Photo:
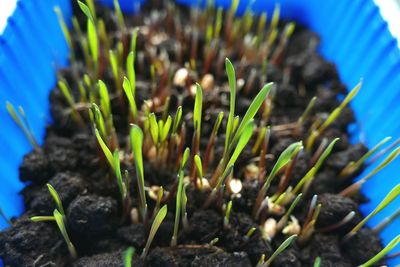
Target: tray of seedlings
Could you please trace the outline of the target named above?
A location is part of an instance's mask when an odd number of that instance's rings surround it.
[[[348,103],[362,90],[362,81],[349,90],[341,83],[334,65],[323,59],[316,50],[319,40],[315,33],[290,21],[281,21],[279,5],[272,14],[253,14],[250,3],[241,17],[235,16],[240,0],[233,0],[228,10],[213,5],[184,7],[171,1],[147,1],[136,15],[123,15],[116,0],[112,10],[87,0],[73,3],[72,29],[68,28],[59,9],[55,10],[70,50],[70,66],[58,71],[58,83],[50,95],[52,124],[48,125],[43,146],[39,146],[30,128],[23,109],[7,102],[7,110],[33,145],[33,150],[25,156],[19,170],[21,181],[28,182],[22,193],[26,209],[22,216],[8,220],[10,227],[0,233],[0,256],[6,266],[253,266],[261,267],[274,266],[380,266],[385,264],[386,256],[400,241],[399,235],[384,248],[378,235],[400,212],[395,213],[372,229],[365,227],[366,222],[400,195],[400,184],[387,192],[372,213],[363,216],[358,207],[369,200],[359,191],[364,183],[393,161],[400,153],[397,143],[386,138],[369,150],[361,144],[350,144],[347,126],[355,120]],[[354,181],[364,168],[378,159],[378,166]]]

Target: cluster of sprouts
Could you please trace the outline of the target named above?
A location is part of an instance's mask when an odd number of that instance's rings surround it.
[[[191,33],[185,29],[173,3],[167,3],[164,19],[166,30],[157,36],[157,23],[152,21],[143,26],[135,28],[129,27],[116,0],[114,1],[115,17],[118,29],[115,39],[109,36],[104,20],[97,16],[93,0],[77,1],[86,18],[86,33],[82,30],[76,18],[72,19],[75,35],[72,36],[63,19],[60,10],[56,9],[66,40],[71,52],[70,58],[72,69],[77,61],[73,38],[77,38],[86,68],[86,73],[74,72],[78,88],[73,89],[62,76],[58,82],[58,87],[65,99],[73,125],[79,129],[92,131],[102,152],[99,157],[108,163],[110,175],[114,177],[119,189],[122,221],[130,220],[134,223],[141,223],[150,228],[147,242],[140,257],[146,257],[155,234],[168,213],[168,206],[175,205],[174,227],[170,242],[172,247],[179,245],[180,224],[185,232],[190,227],[186,206],[191,200],[187,195],[188,187],[208,195],[201,208],[217,207],[223,214],[223,226],[226,230],[231,226],[230,215],[244,185],[240,179],[234,177],[234,169],[243,151],[251,144],[251,156],[259,160],[246,166],[246,179],[256,179],[260,185],[251,215],[260,226],[249,229],[243,240],[251,239],[255,231],[260,231],[262,238],[272,240],[279,232],[288,237],[268,259],[263,253],[257,266],[266,267],[284,250],[294,242],[306,244],[317,230],[316,225],[321,207],[317,195],[310,196],[310,186],[339,139],[328,140],[323,134],[341,114],[343,110],[360,90],[362,82],[356,85],[326,119],[313,122],[309,130],[305,129],[304,124],[312,120],[312,114],[317,98],[313,96],[300,118],[285,127],[294,136],[302,136],[302,140],[290,144],[278,157],[269,172],[265,161],[272,131],[279,131],[279,126],[269,125],[275,86],[266,75],[267,64],[280,65],[289,39],[294,31],[295,23],[288,23],[282,30],[278,27],[280,10],[277,6],[267,27],[267,13],[256,17],[249,6],[241,18],[235,17],[239,1],[233,0],[230,8],[226,13],[221,7],[207,6],[203,12],[198,6],[190,8]],[[216,80],[222,80],[225,71],[229,93],[229,112],[218,114],[204,149],[201,145],[205,96],[214,90]],[[75,248],[68,236],[67,221],[61,201],[53,187],[48,184],[48,188],[56,203],[53,215],[32,217],[32,221],[56,221],[72,257],[78,257]],[[176,173],[175,181],[168,189],[155,185],[150,188],[146,186],[146,175],[144,166],[146,162]],[[137,47],[138,35],[144,36],[154,45],[160,43],[164,33],[172,34],[180,42],[175,45],[174,57],[180,67],[174,66],[165,50],[158,52],[150,47],[141,52]],[[386,154],[387,148],[371,159],[390,138],[386,138],[355,162],[351,162],[341,171],[339,179],[346,179],[359,171],[366,163],[370,164]],[[398,157],[400,150],[398,146],[374,169],[359,180],[341,191],[340,195],[350,197],[357,193],[365,182]],[[400,185],[396,185],[373,211],[342,238],[347,241],[360,230],[368,220],[382,210],[400,194]],[[185,88],[185,94],[194,100],[193,110],[186,115],[181,101],[175,110],[170,105],[172,87]],[[122,148],[113,116],[116,107],[119,113],[129,111],[126,124],[129,128],[128,145]],[[23,109],[19,108],[19,116],[11,104],[7,102],[7,109],[34,147],[38,146],[27,121]],[[294,187],[289,183],[297,160],[302,153],[310,153],[311,159],[306,173]],[[255,87],[260,88],[242,117],[236,114],[235,102],[238,94],[248,95]],[[149,98],[142,102],[138,100],[137,73],[147,75],[150,80]],[[302,224],[293,214],[297,206],[306,199],[311,199],[306,217]],[[244,65],[257,64],[262,65],[262,75],[258,86],[255,71],[251,71],[248,77],[244,77]],[[399,235],[374,258],[361,266],[369,266],[381,258],[400,241]],[[354,216],[356,211],[352,211],[341,221],[319,230],[331,231],[349,222]],[[223,152],[221,158],[216,158],[215,149],[217,138],[223,138]],[[124,256],[124,266],[130,266],[135,249],[129,247]],[[236,68],[228,58],[236,52],[240,54],[240,63]],[[184,41],[190,45],[188,62],[184,62]],[[106,84],[105,78],[109,65],[113,80],[112,84]],[[132,195],[130,187],[136,187],[138,194],[137,199]],[[377,231],[385,227],[396,216],[391,216]],[[200,37],[204,37],[204,51],[200,51]],[[148,210],[149,201],[155,201],[154,210]],[[135,166],[136,174],[126,171],[130,166]],[[233,51],[237,42],[241,42],[240,51]],[[320,258],[316,258],[313,266],[320,266]],[[193,133],[187,141],[190,125]],[[218,236],[209,245],[217,245]],[[277,189],[271,190],[271,184],[278,184]],[[397,140],[390,149],[398,145]],[[130,183],[134,176],[136,183]]]

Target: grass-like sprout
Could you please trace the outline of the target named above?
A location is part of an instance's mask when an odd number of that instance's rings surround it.
[[[356,162],[352,161],[348,163],[342,171],[341,170],[340,176],[345,177],[351,175],[355,172],[375,153],[387,142],[391,139],[391,137],[387,137],[380,141],[380,142],[367,152],[358,160]]]
[[[118,24],[121,29],[125,34],[126,31],[126,25],[125,23],[123,14],[120,7],[119,2],[118,0],[114,0],[113,2],[115,11],[117,18]]]
[[[75,62],[75,52],[71,36],[70,32],[67,25],[66,24],[61,10],[60,7],[56,6],[54,9],[54,10],[57,15],[59,23],[65,39],[69,48],[71,62]]]
[[[256,266],[259,267],[266,267],[270,266],[274,259],[286,249],[288,248],[297,237],[297,235],[293,235],[289,237],[284,241],[282,243],[273,253],[266,261],[260,264],[260,263]]]
[[[121,85],[120,74],[121,76],[120,64],[118,58],[117,52],[114,50],[110,49],[109,52],[109,59],[113,76],[114,76],[114,81],[115,87],[118,93],[118,96],[121,96],[120,91],[121,93]]]
[[[303,142],[299,141],[288,146],[280,155],[278,159],[267,178],[266,179],[261,189],[258,194],[254,208],[253,212],[253,216],[257,214],[262,202],[269,187],[272,181],[278,172],[289,163],[292,159],[299,151],[302,147],[302,143]]]
[[[78,2],[79,6],[87,18],[87,38],[89,46],[89,48],[94,66],[94,74],[96,78],[98,74],[98,73],[99,47],[98,37],[97,34],[95,18],[94,7],[90,7],[90,1],[87,1],[88,5],[87,5],[82,2],[78,0]]]
[[[189,229],[189,223],[187,215],[187,200],[186,189],[187,185],[184,185],[182,191],[182,216],[183,214],[182,222],[184,230],[184,231],[188,231]]]
[[[7,101],[6,104],[6,108],[9,114],[14,121],[22,131],[34,149],[40,149],[40,148],[33,133],[31,129],[28,121],[26,117],[24,109],[20,106],[18,108],[19,116],[17,113],[14,107],[11,103]]]
[[[313,264],[313,267],[320,267],[321,265],[321,258],[320,257],[316,257]]]
[[[201,159],[199,155],[195,155],[194,158],[194,163],[196,167],[199,177],[200,190],[201,189],[203,189],[203,176],[204,178],[203,171],[203,165]]]
[[[124,91],[127,97],[129,103],[132,116],[132,120],[135,122],[137,122],[138,118],[138,112],[136,102],[134,97],[135,93],[131,83],[130,80],[129,81],[127,77],[124,77],[123,86]],[[128,57],[129,59],[129,56]]]
[[[400,216],[400,208],[398,208],[395,212],[386,217],[378,224],[373,228],[373,230],[375,233],[379,233],[388,225]]]
[[[77,109],[77,105],[76,101],[73,96],[70,88],[66,81],[62,80],[59,80],[58,83],[58,87],[62,93],[71,109],[71,116],[72,118],[79,126],[83,128],[84,127],[84,123],[82,118],[79,113]]]
[[[209,162],[211,159],[212,151],[214,147],[215,140],[217,136],[218,132],[219,129],[224,116],[224,112],[220,112],[213,127],[212,132],[208,141],[206,149],[204,156],[204,163],[203,167],[204,172],[206,172],[208,168]]]
[[[229,218],[231,213],[232,205],[232,201],[229,201],[227,205],[226,206],[225,214],[223,222],[224,228],[229,228]]]
[[[337,108],[336,108],[331,112],[326,120],[317,128],[311,131],[310,135],[307,140],[306,144],[306,148],[309,152],[311,150],[313,146],[315,141],[339,116],[343,110],[356,95],[359,91],[362,85],[362,79],[347,95]]]
[[[344,240],[348,240],[360,230],[366,223],[369,219],[373,217],[377,214],[392,202],[400,195],[400,183],[393,188],[377,206],[373,211],[369,214],[360,222],[347,234],[345,235]]]
[[[365,176],[356,182],[346,188],[342,191],[341,190],[340,195],[345,196],[350,196],[354,194],[360,190],[363,184],[364,184],[372,177],[377,173],[384,168],[393,161],[400,155],[400,147],[398,147],[389,154],[381,163]]]
[[[182,197],[184,173],[184,169],[190,152],[190,148],[186,148],[179,171],[178,176],[178,186],[176,196],[176,200],[175,219],[173,235],[171,241],[171,246],[176,246],[177,244],[178,233],[179,225],[181,214],[181,209],[183,205],[182,201],[183,197]],[[186,202],[185,205],[186,207]]]
[[[121,197],[121,201],[123,209],[123,218],[129,211],[129,201],[130,203],[128,191],[129,193],[129,184],[128,180],[124,180],[122,177],[120,165],[120,155],[118,150],[115,150],[113,154],[114,166],[115,175],[117,179],[117,182]]]
[[[151,227],[147,242],[146,243],[145,247],[142,252],[141,257],[141,258],[145,258],[149,250],[151,244],[157,231],[167,214],[167,205],[164,205],[159,211],[156,216]]]
[[[385,248],[384,248],[377,254],[372,258],[366,262],[358,266],[359,267],[366,267],[373,266],[382,258],[400,243],[400,235],[398,235],[393,239],[391,240]]]
[[[290,206],[285,213],[278,222],[277,225],[277,229],[282,229],[286,224],[287,223],[290,216],[294,209],[297,205],[300,200],[301,200],[302,195],[300,192],[300,194],[296,196],[296,197],[293,201]]]
[[[104,141],[100,134],[99,130],[95,129],[95,135],[102,150],[108,162],[114,171],[115,171],[114,159],[113,155],[111,151],[108,147],[106,143]]]
[[[134,256],[135,252],[135,248],[133,247],[129,247],[124,251],[123,256],[124,267],[132,267],[132,257]]]
[[[300,128],[309,116],[310,113],[315,105],[317,98],[315,95],[310,101],[307,106],[303,113],[302,114],[297,121],[297,128],[300,129]]]
[[[255,227],[251,227],[246,234],[244,238],[245,240],[246,241],[250,239],[256,230],[256,229]]]
[[[52,216],[34,216],[30,218],[32,221],[37,222],[51,221],[55,221],[67,245],[70,254],[73,259],[77,258],[77,253],[75,248],[68,235],[65,225],[66,219],[64,209],[61,202],[60,198],[56,190],[49,184],[47,184],[48,190],[55,202],[57,207],[54,211]]]
[[[138,188],[140,199],[140,211],[143,221],[145,221],[147,216],[147,206],[145,193],[144,176],[143,157],[142,153],[143,141],[143,133],[140,127],[136,125],[132,125],[130,132],[130,140],[135,163],[136,174],[138,183]]]

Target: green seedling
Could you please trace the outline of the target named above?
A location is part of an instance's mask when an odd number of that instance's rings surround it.
[[[18,109],[19,115],[17,113],[14,107],[11,103],[7,101],[6,104],[6,108],[9,114],[14,121],[22,131],[34,149],[39,150],[40,148],[33,133],[31,129],[28,121],[26,117],[24,109],[23,109],[20,105]]]
[[[55,202],[57,207],[54,211],[52,216],[34,216],[30,218],[32,221],[37,222],[51,221],[55,221],[67,245],[70,254],[72,258],[76,259],[77,258],[77,254],[76,250],[69,237],[65,226],[66,219],[64,210],[59,196],[55,189],[49,184],[47,184],[48,190]]]
[[[146,243],[145,247],[142,252],[141,257],[142,258],[144,259],[146,256],[150,248],[150,246],[158,229],[165,218],[167,214],[167,205],[164,205],[159,211],[156,216],[151,227],[148,239]]]
[[[313,130],[307,140],[306,144],[306,148],[309,152],[311,150],[313,146],[316,139],[334,122],[339,116],[343,110],[355,96],[356,96],[360,89],[362,85],[362,79],[348,94],[338,107],[333,110],[329,115],[327,119],[317,128]]]
[[[212,239],[209,243],[209,246],[214,246],[219,242],[219,238],[215,237],[217,238]]]
[[[321,204],[317,204],[318,199],[317,195],[314,195],[311,201],[307,216],[303,226],[299,237],[299,241],[300,243],[304,243],[308,241],[311,237],[314,232],[315,228],[315,224],[319,215],[321,207]]]
[[[95,135],[102,150],[108,162],[114,171],[115,171],[114,159],[113,155],[111,151],[108,147],[107,145],[104,141],[100,134],[100,133],[96,128],[95,131]]]
[[[277,229],[283,229],[283,228],[286,224],[288,221],[290,216],[300,200],[301,200],[302,195],[300,192],[300,194],[296,196],[296,197],[292,203],[289,208],[281,218],[278,222],[277,225]]]
[[[268,189],[272,181],[279,171],[289,163],[295,155],[299,152],[302,147],[302,143],[300,140],[299,142],[293,143],[282,152],[263,185],[261,189],[258,194],[254,208],[253,213],[254,216],[257,213],[262,201],[263,200]]]
[[[123,30],[124,34],[126,31],[126,27],[123,14],[122,13],[118,0],[114,0],[114,7],[117,18],[118,24],[122,32]]]
[[[124,265],[124,267],[132,267],[132,257],[134,256],[135,252],[135,248],[133,247],[128,247],[125,251],[123,255]]]
[[[313,267],[320,267],[321,265],[321,258],[320,257],[316,257],[316,258],[314,262]]]
[[[245,236],[245,240],[249,240],[253,235],[256,230],[256,229],[255,227],[251,227],[248,231]]]
[[[351,230],[344,238],[344,240],[348,240],[358,232],[365,224],[369,219],[373,217],[377,214],[392,202],[400,195],[400,183],[393,188],[377,206],[373,211],[369,214]]]
[[[82,118],[79,113],[77,109],[77,104],[71,92],[71,90],[66,81],[60,80],[58,82],[58,87],[62,93],[71,109],[71,114],[72,118],[79,126],[83,128],[84,127],[84,123]]]
[[[340,176],[345,177],[349,176],[356,172],[371,156],[375,153],[387,142],[392,138],[390,137],[386,137],[370,150],[363,155],[359,160],[355,162],[353,161],[349,162],[342,171],[341,170]]]
[[[353,195],[360,190],[363,184],[364,184],[372,177],[377,173],[388,165],[397,158],[400,154],[400,147],[399,147],[394,150],[376,167],[369,173],[365,176],[356,182],[346,188],[341,192],[340,191],[340,195],[345,196],[349,196]]]
[[[94,66],[94,74],[96,78],[98,74],[98,72],[99,46],[98,37],[97,35],[95,18],[94,7],[90,7],[91,5],[91,1],[87,1],[88,5],[87,5],[82,2],[78,0],[78,2],[79,6],[87,18],[87,38],[92,59]]]
[[[266,132],[267,134],[267,129],[269,129],[269,127],[263,126],[259,131],[259,133],[252,149],[251,153],[254,155],[258,152],[265,138]]]
[[[220,38],[220,33],[222,28],[223,18],[223,8],[221,7],[220,6],[217,10],[216,18],[215,22],[214,31],[214,38],[216,39]]]
[[[224,224],[223,224],[225,229],[228,228],[229,228],[229,219],[232,207],[232,200],[231,202],[230,200],[226,206],[225,214],[224,219]]]
[[[195,155],[194,158],[194,163],[196,167],[198,174],[200,178],[199,180],[200,182],[200,189],[204,188],[203,187],[203,176],[204,178],[203,171],[203,167],[201,159],[199,155]]]
[[[179,224],[181,217],[181,209],[183,205],[182,197],[184,172],[184,170],[190,150],[189,148],[186,148],[180,169],[179,168],[178,178],[179,176],[178,185],[176,196],[176,200],[175,219],[173,235],[171,241],[171,246],[176,246],[177,244],[178,232]],[[185,205],[186,207],[186,202]]]
[[[57,15],[59,23],[65,39],[69,48],[71,62],[75,62],[75,51],[71,37],[68,27],[65,22],[61,9],[57,6],[54,9],[54,10]]]
[[[189,223],[187,215],[187,200],[186,189],[187,185],[184,185],[182,192],[182,213],[183,215],[182,222],[184,230],[184,231],[188,231],[189,229]]]
[[[117,89],[118,95],[122,95],[120,94],[121,88],[121,84],[120,77],[121,73],[119,61],[117,56],[116,51],[110,49],[109,52],[109,59],[111,67],[112,72],[114,77],[115,88]]]
[[[174,135],[177,133],[178,128],[181,121],[182,115],[182,106],[179,106],[177,109],[173,122],[173,125],[171,134]]]
[[[256,265],[259,267],[266,267],[270,266],[274,259],[286,249],[288,248],[297,237],[297,235],[293,235],[289,237],[284,241],[282,243],[267,260],[261,264]]]
[[[373,228],[373,231],[376,233],[380,233],[383,229],[400,216],[400,208],[393,213],[387,217],[383,219],[380,223]]]
[[[132,88],[132,84],[127,77],[124,77],[123,85],[123,89],[127,97],[130,107],[132,119],[135,122],[139,121],[138,120],[138,112],[136,102],[134,96],[134,89]]]
[[[317,98],[315,95],[310,101],[307,106],[303,113],[302,114],[297,121],[297,127],[300,128],[303,124],[306,121],[315,105]]]
[[[140,210],[143,222],[145,221],[147,216],[147,206],[145,192],[144,178],[143,157],[142,153],[143,141],[143,133],[140,127],[136,125],[132,125],[130,132],[130,140],[135,163],[137,180],[138,182],[138,189],[140,197]]]
[[[129,198],[128,191],[129,187],[128,180],[124,181],[122,177],[120,166],[120,155],[118,150],[115,150],[113,154],[114,166],[115,175],[117,179],[117,182],[121,197],[121,202],[123,205],[123,209],[124,217],[126,214],[129,210]]]
[[[149,125],[151,137],[154,144],[158,146],[159,142],[159,127],[157,121],[157,120],[154,113],[151,113],[149,116]]]
[[[384,248],[376,255],[372,258],[366,262],[358,266],[359,267],[366,267],[373,266],[388,253],[397,246],[400,242],[400,235],[399,235],[394,238],[394,239],[390,241],[388,245]]]

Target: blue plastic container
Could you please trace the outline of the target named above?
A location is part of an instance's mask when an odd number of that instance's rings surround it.
[[[363,88],[351,104],[355,111],[358,122],[353,135],[354,140],[361,140],[371,147],[387,136],[391,136],[395,139],[400,136],[400,106],[396,105],[400,98],[400,53],[397,40],[393,37],[373,0],[349,0],[345,1],[327,0],[310,0],[306,1],[290,0],[278,0],[274,1],[256,0],[253,5],[254,12],[266,11],[271,14],[276,3],[280,3],[282,17],[293,20],[310,28],[321,35],[320,53],[326,58],[336,64],[343,82],[350,88],[356,84],[360,78],[364,79]],[[41,140],[43,136],[45,126],[50,120],[48,95],[55,83],[55,75],[57,67],[65,65],[67,61],[67,48],[52,6],[57,5],[62,9],[65,19],[71,16],[70,0],[54,0],[46,1],[19,0],[15,12],[9,19],[7,27],[0,38],[0,119],[1,123],[0,140],[0,164],[1,170],[0,205],[8,217],[20,214],[23,210],[22,199],[17,195],[24,185],[18,179],[18,168],[24,154],[31,150],[29,143],[7,114],[4,103],[8,100],[14,104],[23,106],[36,136]],[[364,192],[372,201],[361,208],[365,215],[372,210],[393,186],[400,183],[399,159],[377,175],[362,188]],[[382,237],[386,245],[400,230],[400,219],[382,231]],[[396,201],[370,221],[368,225],[373,226],[400,206],[400,201]],[[134,12],[138,6],[134,0],[120,0],[120,5],[125,12]],[[230,0],[215,0],[216,5],[228,7]],[[239,12],[243,11],[248,1],[240,1]],[[400,259],[390,260],[391,267],[400,264]],[[113,0],[101,0],[106,4],[112,6]],[[199,2],[188,0],[177,0],[182,3]],[[6,223],[0,220],[0,229],[6,227]],[[34,82],[28,85],[27,80]]]

